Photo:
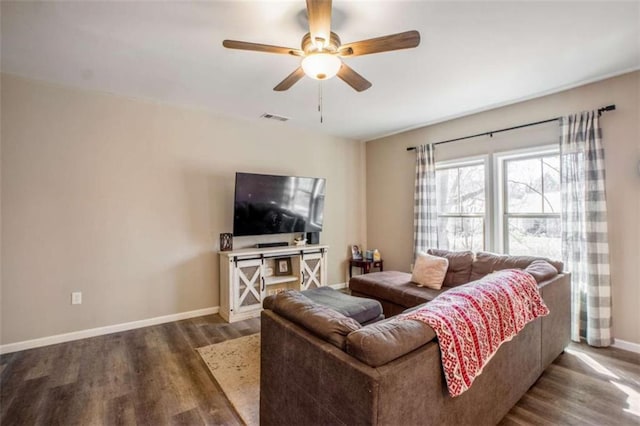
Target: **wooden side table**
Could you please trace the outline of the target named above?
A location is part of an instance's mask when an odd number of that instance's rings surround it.
[[[352,278],[352,269],[354,266],[360,268],[365,275],[370,272],[372,268],[379,268],[379,271],[383,271],[383,259],[377,261],[365,259],[350,259],[349,266],[349,277]]]

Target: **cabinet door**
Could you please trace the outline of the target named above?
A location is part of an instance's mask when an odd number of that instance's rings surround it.
[[[244,312],[261,308],[262,300],[262,294],[264,290],[264,280],[262,270],[263,263],[261,259],[253,259],[251,260],[238,261],[237,265],[234,269],[235,273],[233,284],[234,289],[233,293],[234,307],[237,312]]]
[[[304,290],[316,288],[325,285],[325,276],[324,259],[325,255],[322,253],[314,253],[312,254],[304,254],[301,258],[300,262],[301,282],[301,289]]]

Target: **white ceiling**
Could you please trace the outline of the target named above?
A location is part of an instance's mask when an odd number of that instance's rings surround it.
[[[1,2],[2,71],[46,81],[176,104],[205,108],[221,114],[255,120],[264,112],[290,117],[286,125],[359,140],[365,140],[537,96],[640,68],[640,1],[571,1],[567,2],[515,1],[506,2],[358,1],[334,1],[332,30],[338,33],[344,43],[413,29],[420,30],[422,41],[419,48],[345,59],[347,63],[373,83],[373,87],[359,94],[337,78],[324,82],[324,124],[320,124],[317,110],[318,83],[306,77],[286,92],[274,92],[272,88],[299,65],[296,57],[223,49],[221,42],[226,38],[298,48],[306,29],[305,1],[133,2]]]

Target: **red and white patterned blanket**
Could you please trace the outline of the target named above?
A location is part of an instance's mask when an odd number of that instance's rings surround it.
[[[402,314],[400,318],[422,321],[433,328],[439,341],[442,362],[449,393],[453,397],[460,395],[470,387],[475,378],[481,374],[484,367],[502,344],[510,340],[531,321],[540,316],[545,316],[550,312],[539,294],[535,279],[529,273],[519,270],[512,269],[495,272],[478,281],[446,291],[420,309],[407,314]]]

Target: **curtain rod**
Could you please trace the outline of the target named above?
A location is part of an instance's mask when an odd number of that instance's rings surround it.
[[[488,136],[492,137],[494,134],[517,129],[532,126],[538,125],[551,122],[560,120],[561,117],[557,117],[549,119],[530,123],[529,123],[507,128],[491,131],[453,139],[432,143],[435,145],[443,144],[482,136]],[[615,104],[613,104],[597,109],[599,117],[603,112],[616,110]],[[416,149],[415,145],[414,147],[407,147],[406,150],[411,151]]]

